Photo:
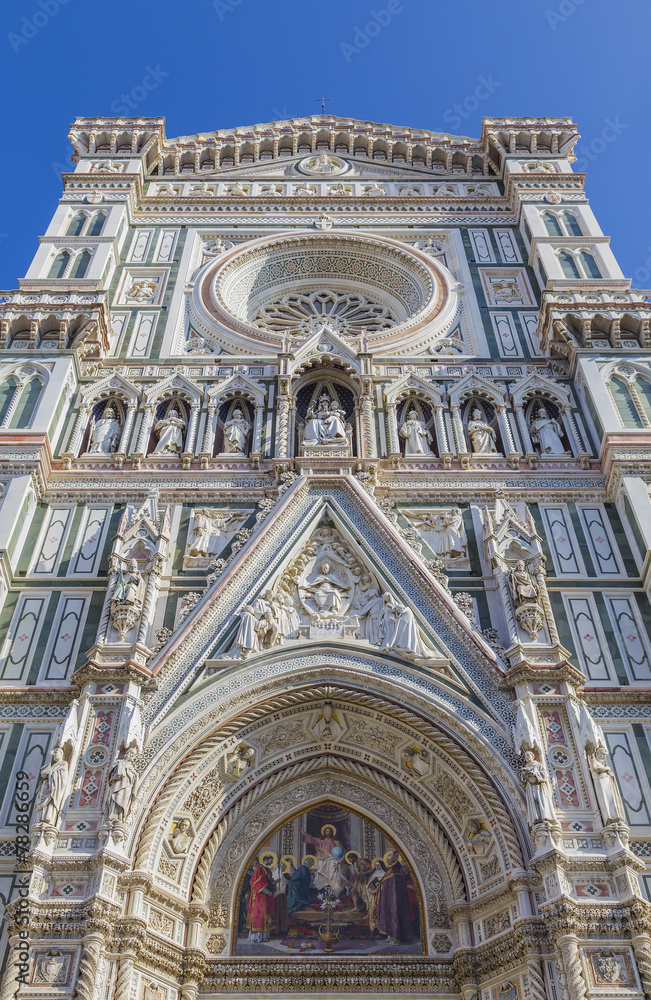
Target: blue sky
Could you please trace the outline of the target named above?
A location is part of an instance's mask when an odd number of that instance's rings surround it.
[[[24,275],[61,194],[61,172],[69,162],[68,126],[75,116],[121,115],[131,102],[130,115],[165,115],[168,137],[318,113],[321,93],[330,98],[327,111],[344,116],[479,136],[482,116],[574,116],[582,136],[577,148],[588,175],[586,187],[593,208],[624,271],[637,287],[651,287],[651,211],[649,103],[648,41],[651,25],[649,0],[473,0],[328,0],[186,0],[185,5],[162,0],[111,0],[110,4],[78,0],[14,0],[3,8],[0,69],[4,99],[2,178],[3,203],[0,212],[0,288],[9,289]],[[481,102],[473,98],[481,77],[490,84],[480,89]]]

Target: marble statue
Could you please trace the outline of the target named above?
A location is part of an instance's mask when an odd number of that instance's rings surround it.
[[[599,744],[592,754],[587,755],[595,793],[604,825],[615,822],[626,822],[625,812],[614,774],[607,762],[607,750],[603,744]]]
[[[142,609],[142,585],[143,579],[136,559],[131,559],[126,574],[121,562],[117,571],[117,581],[111,599],[111,618],[121,640],[123,640],[127,633],[134,627]]]
[[[562,429],[557,420],[549,416],[547,410],[541,405],[538,409],[536,418],[532,422],[532,429],[531,436],[533,442],[539,444],[541,455],[566,455],[566,450],[561,439]]]
[[[544,764],[537,760],[532,751],[524,751],[525,763],[522,769],[522,782],[525,788],[527,811],[527,819],[530,826],[543,821],[555,821],[555,807]]]
[[[509,585],[514,602],[517,606],[527,602],[537,602],[538,598],[538,592],[533,578],[527,569],[524,560],[518,560],[515,566],[509,570]]]
[[[138,776],[133,760],[138,752],[135,747],[129,747],[126,752],[124,758],[117,760],[111,769],[108,782],[109,795],[108,804],[108,821],[124,822],[128,817],[132,808],[135,797],[135,787]]]
[[[176,825],[169,835],[169,842],[173,852],[178,855],[182,855],[186,854],[192,841],[191,824],[190,819],[183,818],[178,821]]]
[[[404,452],[405,456],[410,456],[431,455],[432,451],[430,447],[433,439],[423,420],[419,419],[417,411],[413,409],[409,411],[407,418],[400,429],[400,436],[404,441]]]
[[[167,415],[155,424],[154,430],[158,438],[158,442],[154,450],[154,454],[176,454],[183,451],[183,432],[186,426],[186,421],[179,414],[178,410],[173,408],[168,410]]]
[[[246,447],[248,438],[252,428],[251,424],[244,415],[242,410],[238,407],[232,413],[231,417],[224,425],[223,448],[223,453],[226,454],[246,456],[247,452]]]
[[[442,560],[444,564],[458,566],[468,564],[468,544],[461,510],[456,507],[448,510],[420,511],[415,511],[408,509],[402,511],[406,519],[416,528],[438,558]]]
[[[473,451],[476,454],[493,454],[497,452],[496,443],[496,435],[495,430],[486,423],[484,415],[478,407],[472,410],[472,418],[469,422],[467,428]]]
[[[41,772],[41,779],[36,798],[35,805],[36,811],[39,815],[39,822],[56,826],[58,822],[60,814],[66,795],[69,766],[64,757],[64,750],[57,746],[52,752],[51,763],[44,766]]]
[[[331,400],[330,396],[324,393],[320,398],[316,409],[311,407],[307,413],[303,441],[303,446],[310,446],[343,443],[347,442],[347,429],[343,410],[337,400]]]
[[[249,515],[247,511],[216,510],[208,508],[194,508],[192,526],[189,532],[184,555],[184,568],[191,568],[196,567],[207,568],[209,564],[223,549],[230,536],[234,536]]]
[[[110,454],[116,451],[119,443],[121,431],[121,424],[114,408],[109,405],[104,410],[99,419],[93,422],[91,429],[88,449],[89,453]]]
[[[349,596],[351,587],[340,580],[331,570],[330,564],[324,561],[319,567],[317,575],[311,580],[303,583],[303,591],[306,596],[305,599],[312,603],[317,615],[332,613],[337,614],[341,610],[344,597]]]
[[[384,631],[384,638],[381,648],[389,651],[402,652],[418,656],[423,655],[423,650],[418,629],[412,610],[396,601],[390,594],[385,593],[383,598],[384,608],[380,621]]]

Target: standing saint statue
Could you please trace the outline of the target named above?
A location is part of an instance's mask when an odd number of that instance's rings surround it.
[[[68,774],[68,763],[64,757],[64,750],[60,747],[55,747],[52,753],[52,762],[44,766],[41,772],[41,780],[38,790],[34,809],[40,814],[39,821],[46,824],[57,825],[66,793]]]
[[[129,747],[126,752],[125,757],[116,761],[109,774],[109,787],[108,818],[109,822],[115,820],[123,823],[130,813],[135,797],[135,787],[138,775],[132,759],[137,755],[136,747]]]
[[[566,451],[561,439],[562,430],[557,420],[549,416],[545,408],[540,405],[536,417],[532,422],[532,440],[539,445],[541,455],[565,455]]]
[[[231,417],[224,426],[223,454],[243,455],[244,457],[247,453],[246,448],[247,440],[252,428],[251,424],[245,417],[242,410],[238,407],[233,412]]]
[[[468,424],[468,434],[470,438],[474,454],[497,453],[495,430],[485,421],[485,417],[481,410],[477,407],[472,412],[472,418]]]
[[[88,449],[89,453],[111,454],[116,451],[119,443],[121,428],[120,422],[116,415],[116,411],[109,405],[104,410],[99,419],[92,424]]]
[[[180,453],[183,449],[183,432],[186,426],[186,421],[179,414],[178,410],[172,408],[168,411],[166,416],[158,421],[154,426],[154,430],[158,438],[158,442],[154,450],[154,454],[173,454]]]
[[[522,769],[522,782],[525,788],[527,811],[527,819],[530,826],[543,821],[555,821],[555,807],[544,764],[537,760],[532,751],[525,751],[525,763]]]
[[[604,825],[615,822],[625,822],[625,812],[619,791],[617,787],[614,774],[607,762],[607,751],[605,746],[600,743],[595,748],[593,754],[588,754],[588,760],[596,796]]]
[[[409,411],[407,418],[400,429],[400,436],[405,440],[404,452],[405,456],[433,455],[429,444],[433,441],[432,436],[426,426],[424,421],[419,419],[417,411],[413,409]]]

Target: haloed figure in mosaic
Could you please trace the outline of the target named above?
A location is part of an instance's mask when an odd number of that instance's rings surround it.
[[[352,812],[333,803],[326,803],[296,817],[266,840],[244,872],[239,887],[240,911],[237,955],[290,954],[296,950],[333,951],[343,955],[422,953],[420,895],[412,872],[401,853],[374,824]],[[290,844],[294,852],[286,855],[278,863],[279,852]],[[304,850],[302,862],[294,863]]]

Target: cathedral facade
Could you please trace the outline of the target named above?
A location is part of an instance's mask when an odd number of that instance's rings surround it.
[[[584,195],[584,175],[572,170],[577,132],[571,119],[484,119],[479,139],[322,115],[168,140],[162,119],[77,119],[70,132],[77,163],[27,274],[0,302],[0,891],[5,907],[1,1000],[202,1000],[219,996],[393,995],[488,1000],[573,1000],[651,997],[651,562],[651,300],[625,279]]]

